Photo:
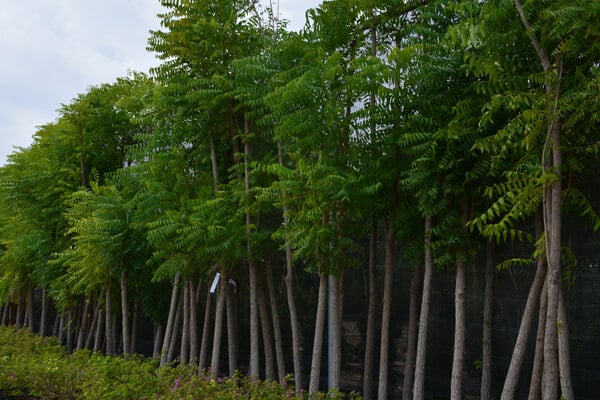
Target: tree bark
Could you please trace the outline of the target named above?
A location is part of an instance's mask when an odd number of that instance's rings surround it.
[[[163,341],[164,328],[163,324],[158,323],[160,324],[156,325],[155,324],[154,335],[153,356],[153,358],[158,359],[160,358],[161,354],[162,341]]]
[[[332,281],[334,286],[332,292],[333,296],[332,329],[333,343],[332,366],[330,366],[332,376],[330,389],[339,390],[340,388],[341,367],[342,345],[342,325],[343,313],[344,271],[342,268]]]
[[[112,305],[112,291],[110,283],[105,287],[105,303],[106,307],[105,318],[105,329],[106,349],[105,351],[107,355],[115,355],[115,345],[113,341],[114,338],[113,333]]]
[[[183,313],[183,294],[178,296],[177,307],[174,322],[171,333],[170,341],[168,345],[167,363],[171,363],[175,359],[176,353],[176,345],[180,342],[181,336]]]
[[[75,326],[75,313],[73,309],[69,309],[69,310],[67,314],[67,323],[65,328],[66,338],[66,349],[67,353],[72,353],[74,348],[73,347],[73,334]]]
[[[211,365],[211,375],[214,380],[218,377],[220,365],[220,356],[221,344],[223,333],[223,321],[226,299],[226,286],[227,284],[225,275],[222,275],[218,285],[217,298],[217,302],[215,320]]]
[[[383,309],[382,314],[381,330],[380,349],[379,377],[378,386],[378,400],[387,400],[388,392],[389,356],[390,330],[391,308],[393,280],[393,246],[395,233],[393,225],[393,216],[386,223],[385,253],[384,272],[384,284],[382,302]]]
[[[174,325],[175,323],[175,316],[177,309],[177,305],[179,294],[179,285],[181,278],[181,273],[177,272],[174,279],[171,296],[169,312],[165,329],[161,351],[160,366],[166,364],[168,360],[168,352]]]
[[[210,291],[210,284],[207,291],[207,296],[206,300],[204,318],[202,335],[200,351],[199,362],[199,373],[205,370],[208,366],[208,358],[210,342],[210,330],[212,311],[212,302],[213,296]]]
[[[91,297],[86,298],[86,299],[80,323],[80,327],[78,336],[77,340],[76,349],[79,350],[83,349],[85,345],[87,337],[88,326],[88,322],[89,318],[88,319],[89,312],[91,305],[91,301],[92,303]]]
[[[198,345],[198,316],[197,305],[198,307],[197,286],[199,286],[195,284],[194,279],[190,278],[189,281],[189,287],[190,317],[189,321],[190,333],[190,361],[189,359],[191,365],[197,365],[199,352]]]
[[[275,367],[275,363],[273,347],[273,339],[271,334],[270,323],[268,315],[263,279],[260,279],[260,283],[257,282],[257,295],[259,310],[262,332],[265,366],[265,379],[272,381],[276,380]]]
[[[133,313],[131,320],[130,348],[128,350],[130,354],[135,354],[137,351],[137,338],[138,326],[139,312],[140,306],[137,297],[134,301]]]
[[[372,222],[369,247],[368,282],[369,291],[368,302],[368,308],[366,332],[363,377],[363,392],[364,400],[371,400],[373,389],[373,368],[375,349],[375,330],[377,307],[377,273],[376,268],[377,246],[377,223],[375,220]]]
[[[561,394],[561,398],[565,400],[574,400],[573,388],[572,385],[570,367],[569,338],[567,316],[567,310],[564,295],[564,290],[561,285],[560,290],[558,317],[558,322],[557,326],[558,332],[559,369],[560,374]]]
[[[233,376],[238,368],[238,324],[237,322],[238,318],[236,301],[237,303],[237,291],[232,290],[228,282],[226,293],[227,325],[228,349],[229,377]]]
[[[180,348],[180,363],[184,365],[188,364],[190,357],[189,358],[190,338],[189,334],[190,324],[190,293],[189,282],[192,280],[188,278],[183,284],[183,313],[182,311],[183,319],[182,330]]]
[[[278,305],[273,280],[271,256],[269,255],[265,258],[266,270],[266,280],[268,289],[273,326],[278,377],[279,382],[283,387],[287,387],[285,362],[284,357],[283,342],[280,324]]]
[[[129,321],[128,288],[128,275],[126,270],[122,268],[121,277],[121,311],[122,321],[121,325],[122,329],[123,351],[124,355],[125,354],[129,353],[131,345],[130,344],[130,330]]]
[[[453,361],[451,381],[451,400],[462,400],[463,394],[462,382],[463,382],[464,359],[465,355],[466,327],[465,302],[466,290],[466,262],[462,260],[457,263],[455,294],[455,331],[454,342]]]
[[[309,393],[314,394],[319,391],[321,362],[323,339],[324,333],[327,299],[328,275],[320,271],[319,276],[319,287],[317,308],[316,317],[314,338],[309,385]]]
[[[530,400],[539,400],[541,397],[541,385],[543,370],[543,350],[545,330],[545,322],[547,311],[547,289],[546,280],[544,280],[543,286],[539,301],[540,306],[539,307],[537,331],[535,351],[528,398]]]
[[[40,329],[39,333],[41,337],[45,337],[47,328],[48,312],[49,300],[46,286],[42,286],[41,303],[41,308],[40,325]]]
[[[492,400],[492,338],[493,332],[492,328],[493,316],[493,290],[495,274],[495,250],[493,242],[486,242],[486,249],[485,276],[484,306],[483,317],[482,352],[482,367],[481,390],[480,392],[481,400]]]
[[[33,314],[34,308],[33,283],[33,282],[30,277],[28,281],[27,298],[27,306],[28,314],[27,323],[29,330],[30,333],[34,333],[34,312]]]
[[[302,345],[301,332],[297,314],[294,293],[293,264],[292,259],[292,251],[290,243],[286,241],[285,250],[285,255],[286,273],[285,278],[287,301],[290,317],[290,323],[292,338],[292,349],[294,369],[294,375],[296,394],[299,395],[303,387],[304,382],[302,362],[302,354],[301,349]],[[283,210],[283,220],[284,226],[289,226],[288,207],[284,203]],[[284,163],[282,146],[281,142],[277,142],[279,163],[283,167]]]
[[[425,216],[425,236],[424,259],[424,276],[419,325],[419,329],[417,343],[417,355],[415,367],[415,378],[413,394],[414,400],[425,400],[425,371],[427,347],[427,338],[430,307],[432,275],[433,271],[433,258],[431,249],[432,235],[432,216]]]
[[[422,278],[422,265],[420,264],[415,270],[411,281],[410,290],[409,321],[407,347],[403,387],[403,400],[412,400],[416,358],[418,330],[419,306],[418,302],[420,289],[420,285]]]
[[[93,350],[96,352],[100,352],[102,348],[102,332],[104,331],[103,322],[105,318],[103,314],[104,314],[103,310],[99,308],[98,313],[98,322],[96,327],[94,341],[94,345]]]

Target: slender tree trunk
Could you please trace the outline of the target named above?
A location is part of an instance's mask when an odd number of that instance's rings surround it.
[[[73,309],[72,308],[67,312],[68,317],[66,318],[68,318],[65,330],[66,334],[66,349],[67,353],[72,353],[74,348],[73,347],[73,333],[75,329],[75,313]]]
[[[535,351],[528,398],[530,400],[537,400],[541,399],[541,386],[543,371],[543,350],[545,330],[545,321],[547,313],[547,282],[544,278],[543,286],[539,301],[539,310],[537,330]]]
[[[367,324],[366,329],[363,378],[363,392],[364,400],[371,400],[373,389],[373,360],[375,352],[375,330],[377,306],[377,276],[376,267],[377,245],[377,223],[374,219],[372,223],[371,230],[369,248],[368,281],[369,290]]]
[[[417,355],[415,367],[415,378],[413,394],[414,400],[425,400],[425,372],[427,345],[427,340],[431,293],[432,289],[431,287],[433,270],[433,258],[431,249],[432,235],[432,216],[425,216],[425,239],[424,262],[424,278],[420,313],[418,339],[417,340]]]
[[[181,273],[177,272],[175,276],[171,296],[169,312],[162,345],[160,363],[161,366],[167,363],[168,357],[168,351],[175,322],[175,316],[177,309],[177,305],[179,294],[179,284],[181,280]]]
[[[48,312],[49,307],[48,306],[49,301],[46,286],[43,286],[41,296],[41,308],[40,325],[40,329],[39,333],[41,337],[45,337],[47,328]]]
[[[130,347],[128,351],[131,354],[135,354],[137,351],[137,334],[138,330],[139,308],[140,308],[138,298],[137,300],[137,296],[134,301],[133,314],[131,319],[132,323],[131,324]]]
[[[131,345],[130,344],[130,333],[128,295],[128,274],[126,270],[122,268],[121,277],[121,308],[122,320],[121,325],[122,329],[123,351],[125,354],[129,353]]]
[[[221,341],[223,334],[223,322],[226,300],[226,290],[227,280],[225,275],[222,275],[218,286],[217,297],[217,301],[213,342],[211,365],[211,375],[213,379],[217,378],[219,373]]]
[[[274,335],[278,376],[279,382],[283,387],[287,387],[285,362],[284,356],[283,341],[280,323],[277,299],[273,282],[272,262],[270,254],[266,258],[266,278],[269,295],[271,313],[273,324]]]
[[[462,386],[464,365],[466,333],[465,301],[466,291],[466,261],[459,261],[457,264],[455,292],[455,327],[454,348],[451,387],[451,400],[462,400],[462,396],[463,390]]]
[[[333,346],[332,364],[329,368],[331,369],[331,389],[338,390],[340,389],[341,368],[342,348],[342,331],[343,309],[344,277],[344,271],[342,268],[332,280],[333,285],[333,299],[331,299],[333,304],[332,317],[332,332]]]
[[[269,317],[268,316],[267,305],[264,287],[263,283],[263,279],[260,279],[260,283],[257,282],[257,294],[262,333],[265,364],[265,379],[272,381],[276,380],[275,369],[275,363],[273,347],[273,339],[271,334]]]
[[[237,292],[233,292],[227,283],[226,297],[227,319],[228,353],[229,375],[233,376],[238,368],[238,336],[237,309],[236,302]]]
[[[2,324],[3,326],[7,326],[8,324],[8,319],[10,307],[10,303],[6,302],[3,306],[2,317]]]
[[[170,342],[168,347],[167,362],[170,363],[175,359],[176,355],[176,345],[180,342],[181,336],[183,313],[183,293],[178,299],[174,322],[172,329],[171,334]]]
[[[105,302],[106,306],[105,319],[105,329],[106,349],[105,351],[107,355],[115,355],[115,346],[113,333],[112,302],[112,289],[110,284],[107,284],[105,291]]]
[[[28,314],[27,323],[30,333],[34,333],[34,312],[33,314],[34,308],[33,283],[33,282],[30,278],[28,281],[27,298],[27,306]]]
[[[183,321],[181,338],[180,353],[180,362],[182,365],[186,365],[190,359],[189,355],[190,341],[189,331],[190,327],[190,292],[189,283],[192,279],[187,279],[183,285],[183,311],[182,313],[183,317]]]
[[[102,348],[102,335],[103,329],[104,313],[102,309],[99,309],[98,312],[98,323],[97,323],[95,335],[94,340],[94,345],[93,350],[96,352],[100,352]]]
[[[422,266],[420,263],[415,270],[411,281],[410,290],[409,321],[406,360],[404,373],[403,392],[403,400],[408,400],[412,399],[412,395],[414,380],[416,357],[418,329],[419,307],[418,303],[420,290],[420,285],[422,278]]]
[[[514,399],[525,353],[530,330],[533,318],[535,314],[536,304],[540,297],[540,293],[544,284],[544,279],[547,272],[542,259],[538,259],[535,277],[530,289],[521,321],[508,370],[505,380],[501,396],[501,400],[510,400]]]
[[[58,334],[58,339],[60,344],[63,345],[65,344],[64,338],[65,338],[64,332],[65,328],[65,320],[64,313],[62,310],[60,313],[59,323]]]
[[[313,394],[319,391],[322,349],[324,334],[327,299],[328,275],[320,271],[319,276],[320,278],[316,318],[314,338],[312,357],[309,388],[309,393]]]
[[[495,274],[495,251],[493,242],[486,242],[485,284],[484,301],[482,347],[482,363],[481,400],[492,400],[492,343],[493,299],[493,290]]]
[[[24,312],[24,300],[23,296],[21,292],[19,292],[19,296],[18,297],[19,299],[17,307],[16,316],[16,321],[15,326],[19,329],[23,327]]]
[[[292,349],[294,369],[294,376],[296,392],[299,395],[303,387],[304,381],[302,362],[302,354],[301,349],[302,345],[300,325],[298,319],[294,293],[293,265],[292,258],[292,251],[290,243],[286,241],[285,250],[286,274],[285,278],[287,301],[290,317],[290,323],[292,338]],[[285,226],[289,225],[288,209],[287,205],[283,205],[283,222]],[[284,165],[282,145],[278,142],[278,149],[279,165]]]
[[[199,362],[199,372],[205,371],[208,366],[208,358],[210,342],[210,330],[212,311],[212,301],[213,297],[210,291],[211,290],[207,290],[207,297],[205,307],[204,319],[200,351]]]
[[[198,298],[196,294],[198,285],[195,284],[194,279],[190,278],[189,281],[189,291],[190,313],[190,318],[189,322],[190,328],[190,365],[197,365],[199,352],[198,345]]]
[[[153,358],[158,359],[160,358],[163,338],[164,332],[164,328],[163,324],[158,323],[155,327],[154,332]]]
[[[383,400],[387,399],[388,393],[389,357],[390,331],[391,308],[393,280],[393,247],[395,234],[393,224],[393,216],[391,216],[389,221],[386,221],[385,256],[384,269],[384,284],[382,302],[383,309],[382,313],[380,351],[379,378],[378,387],[378,400]]]
[[[80,350],[84,348],[87,337],[88,325],[89,318],[88,317],[90,310],[92,300],[91,296],[86,299],[84,308],[81,319],[79,332],[77,340],[76,349]]]
[[[100,308],[100,302],[94,300],[92,304],[93,311],[93,315],[91,323],[87,333],[85,342],[84,347],[89,349],[93,349],[93,340],[98,322],[98,312]]]
[[[559,366],[561,390],[561,398],[565,400],[574,400],[573,388],[572,386],[570,366],[569,339],[567,316],[567,310],[565,302],[564,293],[562,286],[560,288],[558,319],[557,330],[558,328],[558,340],[559,362]]]

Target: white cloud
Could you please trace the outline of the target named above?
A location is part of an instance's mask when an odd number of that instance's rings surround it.
[[[126,75],[128,70],[146,71],[158,63],[153,54],[147,52],[146,47],[149,29],[159,29],[159,21],[156,15],[162,10],[158,0],[26,0],[3,0],[0,16],[0,117],[0,166],[4,163],[7,155],[13,152],[13,146],[28,147],[37,126],[54,121],[56,117],[55,110],[86,90],[88,86],[114,81],[118,77]],[[280,0],[279,6],[282,17],[291,20],[289,29],[298,30],[305,24],[305,9],[315,7],[321,2],[314,0]]]

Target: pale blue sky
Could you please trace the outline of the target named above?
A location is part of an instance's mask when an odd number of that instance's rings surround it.
[[[58,107],[85,91],[88,86],[109,82],[126,75],[128,70],[145,71],[158,63],[154,56],[145,50],[149,29],[159,29],[159,22],[155,15],[161,11],[159,0],[3,0],[0,10],[0,102],[0,165],[4,164],[7,155],[13,152],[15,147],[29,147],[37,126],[55,121]],[[279,0],[281,17],[290,21],[289,29],[296,30],[304,26],[306,9],[320,5],[321,0]]]

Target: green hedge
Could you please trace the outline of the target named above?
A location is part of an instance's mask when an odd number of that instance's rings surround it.
[[[111,357],[85,350],[67,354],[55,338],[41,338],[26,331],[7,327],[0,327],[0,391],[17,395],[28,394],[44,399],[84,399],[89,400],[112,399],[118,400],[131,399],[165,400],[198,399],[230,400],[235,399],[286,399],[295,397],[293,387],[284,388],[276,382],[254,381],[238,375],[217,381],[188,367],[167,367],[159,368],[157,362],[137,355]],[[344,398],[342,394],[331,394],[319,393],[315,398],[319,399]],[[359,399],[359,395],[351,394],[351,399]],[[304,394],[301,398],[309,399],[308,395]]]

